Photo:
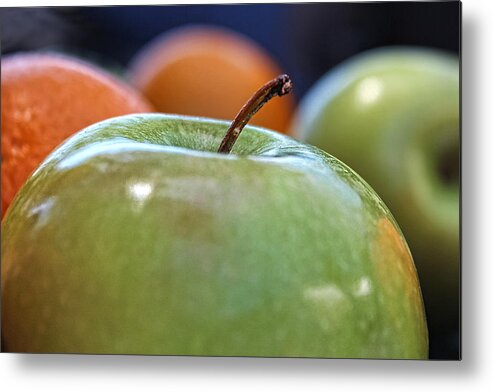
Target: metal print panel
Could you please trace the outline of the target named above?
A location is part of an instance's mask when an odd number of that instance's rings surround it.
[[[21,8],[2,9],[2,260],[1,279],[2,352],[53,353],[404,359],[460,359],[460,66],[460,2],[367,3]]]

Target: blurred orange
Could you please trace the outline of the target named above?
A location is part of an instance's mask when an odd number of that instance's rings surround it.
[[[231,121],[251,95],[264,84],[284,72],[277,66],[267,53],[247,38],[221,28],[198,26],[189,26],[172,31],[158,37],[140,51],[132,62],[129,71],[129,78],[143,93],[160,112],[212,117]],[[295,104],[292,94],[269,101],[252,119],[250,123],[286,133]]]
[[[138,92],[96,67],[76,59],[55,54],[24,53],[2,57],[1,64],[2,112],[1,116],[2,126],[2,217],[17,192],[32,172],[53,149],[65,139],[77,131],[93,123],[112,117],[131,113],[152,111],[152,107]]]

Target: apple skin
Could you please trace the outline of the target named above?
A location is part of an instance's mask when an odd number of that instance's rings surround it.
[[[439,331],[459,329],[459,283],[460,279],[459,256],[459,154],[460,147],[459,90],[459,65],[457,57],[439,51],[421,48],[398,47],[368,51],[341,64],[321,79],[303,99],[293,124],[294,135],[303,141],[317,146],[345,162],[366,180],[384,200],[400,225],[414,257],[421,282],[431,336]]]
[[[427,326],[417,274],[408,247],[391,214],[371,188],[348,167],[322,151],[275,132],[247,126],[229,155],[215,153],[230,124],[215,120],[157,114],[121,116],[94,125],[73,136],[48,157],[19,192],[2,225],[2,336],[5,350],[18,352],[109,353],[230,356],[387,358],[428,358]]]

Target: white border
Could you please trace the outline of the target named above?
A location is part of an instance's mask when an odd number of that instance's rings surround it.
[[[491,359],[493,352],[493,256],[491,251],[493,191],[493,128],[491,122],[492,103],[490,90],[493,86],[493,63],[492,59],[493,25],[491,18],[491,1],[465,0],[463,4],[463,362],[354,361],[270,359],[149,357],[25,355],[0,354],[0,388],[4,391],[90,391],[94,390],[141,391],[156,389],[176,391],[182,390],[203,391],[250,391],[254,390],[311,391],[333,388],[355,391],[419,391],[423,390],[452,391],[486,391],[493,385]],[[16,1],[2,0],[2,6],[69,5],[102,5],[95,1]],[[108,1],[104,4],[163,4],[163,1]],[[188,0],[187,4],[204,3]],[[217,4],[231,1],[216,1]]]

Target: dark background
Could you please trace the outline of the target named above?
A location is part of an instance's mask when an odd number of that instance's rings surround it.
[[[323,74],[342,61],[366,49],[390,45],[415,45],[439,48],[460,54],[460,4],[456,1],[422,2],[266,4],[231,5],[84,7],[42,8],[0,8],[1,26],[1,53],[5,54],[28,50],[47,49],[61,50],[95,61],[116,71],[122,70],[142,46],[157,35],[178,26],[197,23],[225,26],[248,36],[269,52],[295,82],[295,94],[299,99]],[[440,331],[430,330],[430,359],[459,359],[460,343],[458,330]]]
[[[123,67],[144,44],[157,35],[174,27],[194,23],[225,26],[249,36],[271,54],[296,83],[296,96],[300,98],[315,81],[332,67],[347,58],[366,49],[387,45],[418,45],[439,48],[459,53],[460,22],[459,3],[455,1],[443,2],[330,3],[226,5],[85,7],[45,8],[21,8],[1,9],[2,23],[1,40],[3,53],[44,48],[66,49],[80,54],[97,57],[101,62]]]

